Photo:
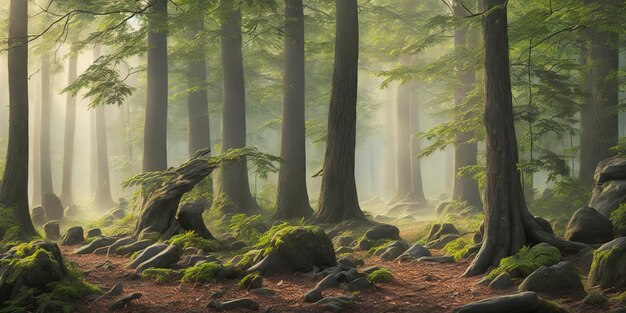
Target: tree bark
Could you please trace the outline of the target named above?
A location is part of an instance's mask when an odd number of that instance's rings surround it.
[[[144,131],[144,140],[143,171],[146,172],[163,170],[167,168],[167,123],[168,101],[168,68],[167,45],[167,8],[168,0],[152,0],[156,4],[152,7],[148,22],[150,29],[148,35],[147,66],[147,98]]]
[[[203,18],[190,22],[191,35],[201,39],[192,53],[194,54],[190,59],[188,65],[188,79],[190,88],[196,88],[196,90],[189,92],[187,99],[189,123],[188,135],[189,139],[188,147],[189,157],[191,157],[198,151],[204,149],[211,149],[208,103],[208,99],[206,87],[207,82],[206,65],[206,60],[204,26],[204,20]]]
[[[485,103],[484,121],[486,129],[487,175],[485,202],[484,239],[480,250],[463,276],[472,276],[484,273],[492,266],[498,266],[501,259],[514,254],[527,242],[546,242],[561,249],[578,250],[587,246],[583,244],[566,241],[544,231],[527,209],[517,165],[518,159],[517,143],[514,126],[508,50],[507,17],[506,0],[484,0],[487,15],[483,16]]]
[[[67,92],[66,99],[65,130],[64,131],[64,148],[63,155],[62,182],[61,199],[65,207],[68,207],[74,204],[72,182],[73,168],[75,135],[76,117],[76,97]],[[77,79],[77,64],[78,56],[76,53],[72,52],[68,60],[68,86]]]
[[[40,176],[41,196],[41,200],[47,193],[54,193],[52,178],[50,143],[50,126],[52,98],[50,83],[50,58],[47,54],[41,57],[41,85],[41,107],[40,144],[41,178]]]
[[[477,181],[468,175],[458,176],[459,171],[465,167],[477,165],[477,142],[466,142],[475,136],[474,132],[465,132],[457,134],[455,142],[454,159],[454,183],[452,199],[465,202],[468,204],[480,209],[483,207]],[[476,80],[474,71],[457,71],[456,76],[459,84],[454,93],[455,106],[461,110],[468,93],[472,90]],[[469,30],[465,27],[461,27],[454,30],[454,45],[455,49],[460,49],[465,48],[472,49],[476,47],[477,38],[470,38]],[[460,5],[458,1],[454,1],[454,14],[458,17],[466,17],[469,13]],[[468,113],[465,118],[471,117]]]
[[[396,142],[396,192],[390,204],[394,204],[403,200],[410,196],[412,191],[411,153],[411,125],[410,96],[411,90],[409,82],[405,82],[396,87],[396,127],[397,131]],[[409,60],[406,56],[402,58],[401,65],[410,65]]]
[[[22,234],[26,236],[34,236],[36,232],[30,218],[28,202],[28,168],[29,146],[28,85],[28,1],[18,0],[10,0],[10,13],[8,29],[8,43],[11,48],[8,51],[9,89],[9,132],[8,147],[4,172],[0,188],[0,205],[11,208]]]
[[[283,113],[281,145],[281,156],[286,162],[280,165],[278,187],[276,217],[284,219],[310,217],[313,212],[309,202],[306,181],[305,120],[305,61],[304,38],[304,17],[302,0],[285,0],[284,5],[285,14],[284,43]]]
[[[323,223],[338,223],[350,219],[367,221],[359,205],[354,173],[355,161],[358,69],[359,45],[358,16],[357,0],[336,0],[336,25],[335,52],[331,96],[328,120],[328,130],[323,170],[323,176],[319,204],[319,209],[316,215],[316,221]]]
[[[242,52],[241,12],[239,7],[228,0],[220,0],[221,5],[227,12],[227,16],[221,26],[221,49],[223,68],[223,95],[224,99],[223,122],[223,131],[222,152],[234,148],[246,147],[246,113],[244,76]],[[228,166],[222,168],[220,172],[221,182],[217,188],[216,195],[225,195],[230,203],[222,208],[222,213],[240,213],[251,214],[259,212],[260,208],[250,193],[247,163],[244,158]]]
[[[41,86],[35,82],[31,83],[33,87],[30,93],[31,98],[34,99],[33,110],[32,143],[32,158],[31,162],[32,166],[32,179],[31,183],[33,192],[33,199],[31,205],[34,207],[42,204],[41,182],[41,139],[40,135],[41,119],[41,101],[37,98],[41,96],[41,92],[36,88]]]
[[[411,160],[412,193],[408,200],[416,201],[425,206],[427,203],[423,188],[423,183],[421,167],[421,159],[417,157],[421,152],[420,138],[416,135],[420,130],[420,125],[419,121],[420,115],[420,101],[416,95],[416,84],[412,82],[411,87],[412,91],[410,95],[411,137],[411,152],[410,156]]]
[[[588,42],[588,48],[585,59],[587,69],[585,86],[589,95],[582,107],[581,114],[580,157],[580,168],[579,179],[586,186],[593,186],[593,177],[597,164],[601,161],[616,154],[610,148],[618,144],[618,105],[619,83],[617,74],[619,62],[619,37],[617,32],[598,31],[593,25],[585,31],[585,36]],[[617,1],[608,1],[586,0],[585,4],[594,4],[601,3],[606,6],[614,6]]]

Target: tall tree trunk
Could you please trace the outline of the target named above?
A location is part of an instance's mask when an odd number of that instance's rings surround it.
[[[72,180],[74,161],[74,149],[75,137],[76,115],[76,97],[67,92],[66,99],[65,130],[64,131],[64,146],[63,157],[62,182],[61,199],[65,207],[74,205]],[[77,65],[78,55],[72,51],[68,61],[68,85],[75,81],[77,77]]]
[[[580,170],[579,179],[585,185],[590,187],[593,183],[593,175],[599,162],[615,154],[610,148],[618,144],[618,105],[619,83],[617,74],[619,59],[619,37],[617,32],[598,31],[593,25],[585,31],[589,46],[586,54],[587,72],[586,85],[589,96],[583,106],[581,112],[581,125],[582,131],[580,137]],[[615,6],[617,2],[611,1],[585,0],[586,5],[594,5],[601,4],[605,6]]]
[[[110,209],[115,204],[111,195],[108,155],[107,128],[106,127],[106,111],[104,105],[106,104],[98,103],[95,109],[96,129],[96,148],[97,170],[97,180],[95,194],[93,203],[96,208],[103,209]],[[94,62],[100,55],[100,46],[96,46],[94,50]]]
[[[31,162],[32,166],[32,179],[31,183],[33,192],[33,196],[32,207],[37,206],[42,204],[41,181],[41,139],[40,135],[41,119],[41,101],[39,98],[41,95],[40,89],[41,85],[34,81],[31,85],[35,88],[31,88],[32,92],[29,91],[34,103],[33,105],[33,111],[32,142],[32,158]]]
[[[147,59],[147,98],[144,129],[144,140],[143,171],[146,172],[163,170],[167,168],[167,123],[168,101],[168,68],[167,45],[167,8],[168,0],[152,0],[156,4],[152,7],[149,19],[149,25]]]
[[[331,96],[328,120],[328,128],[321,189],[319,204],[316,220],[321,223],[338,223],[349,219],[362,220],[367,220],[359,205],[354,173],[355,161],[358,71],[359,41],[357,0],[336,0],[336,25],[335,52]]]
[[[411,154],[411,129],[410,96],[411,90],[409,82],[405,82],[396,87],[396,127],[397,131],[396,144],[396,192],[390,203],[391,204],[401,201],[411,195],[412,189]],[[410,65],[408,57],[403,57],[401,65]]]
[[[41,97],[42,95],[41,104],[40,144],[41,154],[40,158],[41,164],[41,175],[40,180],[42,200],[44,196],[49,193],[54,193],[52,178],[50,143],[50,125],[51,115],[52,97],[50,83],[50,77],[51,73],[50,64],[50,58],[47,54],[41,57]]]
[[[221,26],[221,49],[223,68],[223,96],[224,100],[223,119],[223,132],[222,151],[234,148],[246,147],[246,113],[244,77],[242,51],[241,12],[239,7],[230,0],[220,0],[221,6],[227,11],[226,17]],[[245,158],[221,169],[221,181],[215,195],[225,195],[230,203],[222,208],[222,213],[244,213],[249,214],[259,212],[260,208],[250,193],[247,163]]]
[[[492,266],[497,266],[502,258],[515,254],[526,242],[546,242],[562,249],[579,250],[587,245],[566,241],[544,231],[527,209],[517,165],[518,155],[517,143],[514,126],[508,50],[507,17],[506,0],[484,0],[487,15],[483,16],[485,103],[484,121],[486,129],[487,179],[485,201],[484,239],[480,251],[466,271],[464,276],[471,276],[484,273]]]
[[[8,29],[8,43],[11,48],[8,51],[9,89],[9,137],[5,168],[0,189],[0,205],[11,208],[22,234],[29,237],[36,234],[30,218],[28,202],[28,171],[29,143],[28,136],[29,132],[28,95],[28,1],[18,0],[10,0],[10,13]]]
[[[466,202],[468,204],[480,209],[483,207],[478,186],[478,182],[468,175],[458,176],[459,171],[465,167],[477,165],[477,143],[473,142],[467,143],[475,136],[474,132],[457,133],[454,154],[454,183],[452,199]],[[465,99],[474,86],[476,80],[474,71],[456,71],[456,77],[459,82],[458,86],[454,92],[455,105],[459,110],[463,110]],[[454,35],[454,45],[455,49],[472,49],[476,47],[477,38],[473,38],[466,27],[455,28]],[[454,1],[454,14],[458,17],[466,17],[469,13],[460,5],[458,1]],[[465,118],[471,117],[468,113]]]
[[[417,157],[421,152],[420,138],[416,135],[420,130],[420,125],[419,121],[420,115],[420,101],[416,94],[416,83],[411,83],[410,104],[410,109],[411,139],[410,143],[411,147],[411,152],[410,156],[411,160],[411,168],[412,190],[410,200],[419,202],[422,205],[426,205],[427,203],[423,188],[423,183],[421,165],[421,159]]]
[[[97,137],[96,114],[95,110],[90,110],[88,111],[90,122],[90,132],[89,136],[90,148],[89,146],[91,156],[97,156]],[[98,166],[97,157],[90,157],[90,192],[94,196],[97,190],[98,180]]]
[[[306,183],[305,123],[305,70],[304,37],[304,17],[302,0],[285,0],[284,70],[283,86],[284,90],[282,134],[281,141],[281,156],[286,162],[280,165],[276,214],[277,218],[293,218],[310,217],[313,212],[309,200]]]

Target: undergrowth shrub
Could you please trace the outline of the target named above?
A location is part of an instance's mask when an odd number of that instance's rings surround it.
[[[204,250],[206,252],[210,252],[217,251],[219,247],[219,243],[215,240],[211,240],[205,239],[193,232],[194,231],[189,231],[182,234],[175,235],[168,240],[167,243],[178,246],[184,249],[191,247]]]
[[[186,269],[184,271],[181,281],[186,282],[190,282],[209,283],[213,281],[220,270],[222,270],[222,266],[214,262],[205,262]]]
[[[522,247],[516,255],[503,258],[500,262],[499,266],[491,271],[487,276],[488,279],[492,279],[505,272],[510,274],[514,277],[526,277],[541,266],[551,266],[561,261],[561,256],[560,252],[557,248],[547,244],[541,243],[530,248],[526,247]]]
[[[384,268],[380,268],[380,269],[374,271],[367,276],[367,278],[370,282],[375,283],[383,283],[390,282],[394,279],[392,274],[388,269]]]
[[[157,282],[167,282],[178,278],[179,272],[175,271],[171,269],[161,268],[149,268],[141,271],[141,276],[145,278],[153,279]]]
[[[470,248],[474,245],[473,239],[466,237],[460,237],[448,243],[444,246],[442,250],[448,255],[453,257],[457,261],[464,258],[464,257],[468,256],[468,252]]]
[[[613,224],[615,232],[618,236],[626,236],[626,204],[621,204],[618,209],[614,210],[610,215],[610,219]]]

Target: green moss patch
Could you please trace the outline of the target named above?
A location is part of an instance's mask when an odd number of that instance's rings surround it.
[[[243,289],[248,290],[260,288],[262,287],[263,278],[262,277],[259,273],[255,272],[247,275],[244,277],[238,282],[238,286]]]
[[[153,279],[157,282],[166,282],[174,280],[178,278],[180,273],[171,269],[159,268],[149,268],[141,271],[141,276],[145,278]]]
[[[473,239],[465,237],[460,237],[446,244],[442,250],[448,255],[454,257],[455,261],[459,261],[460,259],[464,258],[469,255],[469,250],[474,244]]]
[[[542,300],[539,301],[539,306],[535,312],[540,313],[568,313],[569,311],[558,304],[552,301]]]
[[[384,268],[380,268],[380,269],[374,271],[367,276],[367,278],[370,282],[375,283],[383,283],[390,282],[394,279],[392,274],[388,269]]]
[[[169,244],[176,245],[184,249],[191,247],[204,250],[206,252],[213,252],[219,250],[219,244],[217,241],[204,239],[193,231],[189,231],[182,234],[176,235],[172,237],[167,241]]]
[[[610,219],[613,224],[614,228],[616,234],[623,236],[626,236],[626,204],[622,204],[619,208],[611,212]]]
[[[592,292],[586,296],[583,300],[583,303],[587,305],[597,306],[602,305],[608,302],[600,293],[596,292]]]
[[[619,303],[626,303],[626,292],[624,292],[622,293],[617,295],[611,298],[611,301]]]
[[[202,263],[193,267],[187,268],[184,272],[183,276],[181,280],[184,282],[191,282],[208,283],[212,282],[215,278],[218,271],[222,270],[222,266],[214,262],[207,263]]]
[[[499,266],[490,272],[487,276],[488,279],[492,279],[505,272],[510,274],[514,277],[526,277],[541,266],[550,266],[556,264],[561,261],[561,256],[560,252],[557,248],[547,244],[541,243],[529,249],[528,247],[522,247],[516,255],[501,259]]]

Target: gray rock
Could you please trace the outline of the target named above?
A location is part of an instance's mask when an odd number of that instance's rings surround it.
[[[398,227],[392,225],[386,224],[380,224],[382,225],[377,225],[370,228],[365,234],[365,238],[372,240],[388,239],[393,240],[400,240],[399,231]]]
[[[356,245],[359,250],[363,251],[367,251],[372,248],[372,245],[369,240],[368,240],[364,238],[358,242],[357,243]]]
[[[603,160],[599,163],[595,171],[594,178],[595,186],[592,192],[592,196],[588,206],[594,208],[604,216],[608,218],[613,211],[618,208],[621,204],[626,202],[626,158],[623,156],[617,156]]]
[[[431,252],[425,247],[419,244],[415,244],[409,248],[403,253],[398,258],[400,262],[409,262],[425,256],[431,256]]]
[[[540,226],[543,230],[551,234],[555,234],[554,233],[552,226],[549,221],[544,218],[536,216],[537,217],[534,217],[535,220]]]
[[[273,297],[277,295],[277,293],[275,290],[264,288],[258,288],[250,290],[250,292],[256,295],[264,297]]]
[[[116,239],[111,237],[99,237],[94,240],[86,245],[83,246],[75,250],[74,253],[79,254],[88,254],[93,253],[96,249],[104,247],[108,247],[116,241]]]
[[[124,308],[134,300],[138,299],[142,297],[142,293],[133,293],[133,294],[123,297],[117,300],[110,305],[110,309],[115,310]]]
[[[361,277],[356,279],[349,282],[346,288],[349,292],[354,292],[366,290],[372,287],[372,285],[370,281],[365,277]]]
[[[56,222],[49,222],[44,225],[44,230],[46,239],[51,240],[58,240],[60,237],[60,227],[58,223]]]
[[[449,223],[443,223],[441,224],[436,224],[432,226],[428,236],[427,239],[427,243],[437,240],[441,238],[446,235],[460,235],[460,234],[454,225]]]
[[[363,260],[361,259],[357,259],[353,256],[349,255],[351,256],[346,256],[338,260],[337,263],[340,265],[342,269],[346,270],[352,268],[357,268],[364,265],[365,264]]]
[[[155,256],[164,250],[168,247],[168,245],[163,243],[156,243],[141,251],[128,266],[130,268],[135,268],[139,266],[139,265]]]
[[[431,257],[425,256],[427,257],[422,257],[417,259],[416,261],[419,262],[425,262],[444,263],[451,263],[455,262],[454,258],[449,256],[429,256]]]
[[[432,249],[441,249],[445,247],[445,245],[454,240],[460,237],[460,235],[456,234],[447,234],[434,240],[429,242],[426,246],[427,248]]]
[[[325,310],[329,310],[333,312],[343,312],[350,309],[354,307],[355,301],[355,296],[338,296],[336,297],[327,297],[320,300],[316,302],[316,305],[321,306]]]
[[[180,246],[174,245],[170,245],[162,251],[156,255],[137,266],[137,272],[140,273],[144,270],[148,268],[166,268],[178,262],[182,254],[182,250]]]
[[[588,276],[588,287],[593,287],[598,286],[603,289],[612,287],[617,288],[622,288],[626,287],[626,237],[620,237],[599,247],[595,252],[595,258]]]
[[[380,256],[381,259],[387,261],[395,259],[399,256],[408,248],[405,242],[400,240],[396,240],[389,243],[383,248],[378,250],[376,254]]]
[[[113,287],[96,299],[93,301],[96,302],[104,298],[121,295],[122,294],[124,290],[123,285],[120,281],[113,286]]]
[[[337,254],[341,254],[352,253],[354,252],[353,249],[348,247],[343,246],[339,248],[334,252]]]
[[[307,292],[304,297],[304,301],[312,303],[320,300],[323,298],[322,293],[325,289],[333,287],[339,286],[340,283],[334,275],[329,275],[324,278],[312,289]]]
[[[348,283],[356,279],[364,277],[367,277],[368,274],[359,272],[356,268],[354,268],[341,272],[334,275],[338,281]]]
[[[62,237],[60,243],[62,245],[72,245],[84,242],[85,240],[83,236],[84,232],[83,228],[79,226],[74,226],[76,227],[72,227],[68,228]]]
[[[121,255],[126,255],[134,253],[141,250],[145,249],[155,243],[155,241],[150,239],[145,239],[143,240],[135,241],[129,244],[123,245],[118,247],[114,250],[116,254]],[[110,249],[113,251],[113,248]]]
[[[540,300],[535,292],[524,292],[516,294],[496,297],[483,300],[465,305],[457,308],[452,311],[455,313],[535,313],[540,304]]]
[[[579,292],[584,292],[584,287],[581,281],[581,278],[575,266],[569,262],[561,262],[557,264],[549,267],[544,266],[539,268],[532,273],[523,281],[519,287],[519,291],[531,291],[540,292],[548,294],[559,294]]]
[[[492,289],[508,289],[512,287],[513,286],[513,282],[510,275],[506,272],[499,275],[490,282],[488,286]]]
[[[370,274],[380,269],[380,267],[376,266],[372,266],[361,270],[361,272],[368,274]]]
[[[59,220],[63,219],[64,215],[64,208],[60,200],[54,193],[48,193],[44,195],[42,201],[42,205],[44,209],[45,213],[46,220],[50,221],[53,220]]]
[[[102,236],[102,231],[98,228],[94,228],[87,230],[86,236],[87,238],[96,237]]]
[[[45,211],[43,207],[39,206],[34,208],[33,208],[31,217],[33,224],[37,226],[40,225],[44,224],[46,220],[45,215]]]
[[[187,231],[193,231],[200,236],[205,239],[213,239],[212,235],[206,227],[203,220],[202,215],[205,210],[204,204],[197,202],[191,203],[185,203],[180,206],[178,210],[177,220],[182,228]]]
[[[335,239],[334,241],[337,246],[342,247],[350,247],[355,240],[354,237],[345,235],[344,236],[340,236]]]
[[[567,240],[591,244],[601,244],[610,241],[614,238],[613,226],[610,220],[591,207],[583,207],[575,212],[567,225],[565,233],[565,237]]]
[[[208,309],[212,308],[220,310],[228,311],[235,310],[240,310],[245,309],[254,311],[259,310],[260,306],[257,302],[247,298],[238,299],[229,301],[221,302],[212,301],[207,304],[206,308]]]

